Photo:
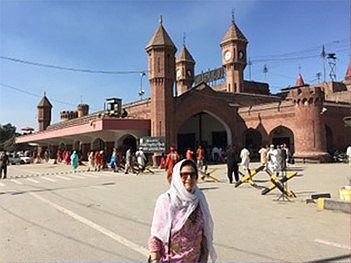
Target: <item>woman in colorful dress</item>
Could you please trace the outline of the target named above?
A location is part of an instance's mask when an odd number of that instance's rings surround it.
[[[73,152],[70,157],[70,160],[73,171],[75,172],[78,167],[79,162],[78,162],[79,160],[78,155],[76,151],[73,151]]]
[[[193,161],[185,159],[177,163],[174,168],[170,189],[167,192],[160,195],[156,203],[149,241],[150,258],[150,262],[207,262],[209,255],[214,263],[216,259],[216,254],[213,245],[213,222],[205,196],[197,186],[198,171],[196,165]]]

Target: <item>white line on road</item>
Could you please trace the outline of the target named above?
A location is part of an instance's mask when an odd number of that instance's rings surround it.
[[[46,177],[41,177],[42,179],[52,182],[56,182],[56,180]]]
[[[58,175],[55,175],[55,177],[65,180],[73,180],[70,178]]]
[[[149,251],[145,248],[109,230],[75,213],[70,210],[65,208],[50,201],[34,193],[28,193],[37,199],[53,207],[59,211],[69,216],[86,225],[107,236],[118,242],[123,245],[141,254],[146,257],[149,255]]]
[[[86,178],[81,176],[81,175],[76,174],[72,175],[74,174],[70,175],[72,174],[66,174],[65,176],[76,179],[84,179]]]
[[[314,241],[318,243],[324,244],[327,245],[336,247],[344,249],[346,249],[350,250],[351,248],[351,247],[343,244],[339,244],[334,242],[331,242],[319,239],[315,239]]]
[[[0,186],[3,187],[5,186],[5,183],[4,185],[1,181],[0,184]]]
[[[31,178],[27,178],[25,179],[31,182],[39,184],[38,183],[40,182],[36,180]]]
[[[18,181],[14,179],[10,179],[10,181],[16,183],[14,184],[23,185],[23,183]]]

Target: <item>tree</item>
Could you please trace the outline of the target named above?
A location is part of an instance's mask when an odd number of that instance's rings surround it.
[[[20,135],[17,133],[16,132],[16,127],[11,125],[9,122],[8,124],[2,125],[0,125],[0,150],[11,151],[15,151],[17,148],[15,141],[16,137]]]

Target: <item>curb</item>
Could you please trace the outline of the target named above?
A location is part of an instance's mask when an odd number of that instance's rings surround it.
[[[335,200],[331,199],[319,198],[317,200],[317,207],[320,209],[332,210],[336,211],[340,211],[342,212],[351,214],[351,202],[349,201]]]

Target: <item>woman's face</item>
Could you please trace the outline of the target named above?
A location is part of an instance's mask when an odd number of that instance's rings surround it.
[[[184,186],[187,191],[191,192],[196,184],[197,180],[197,176],[196,171],[193,166],[189,165],[186,165],[182,167],[180,173],[181,179]]]

